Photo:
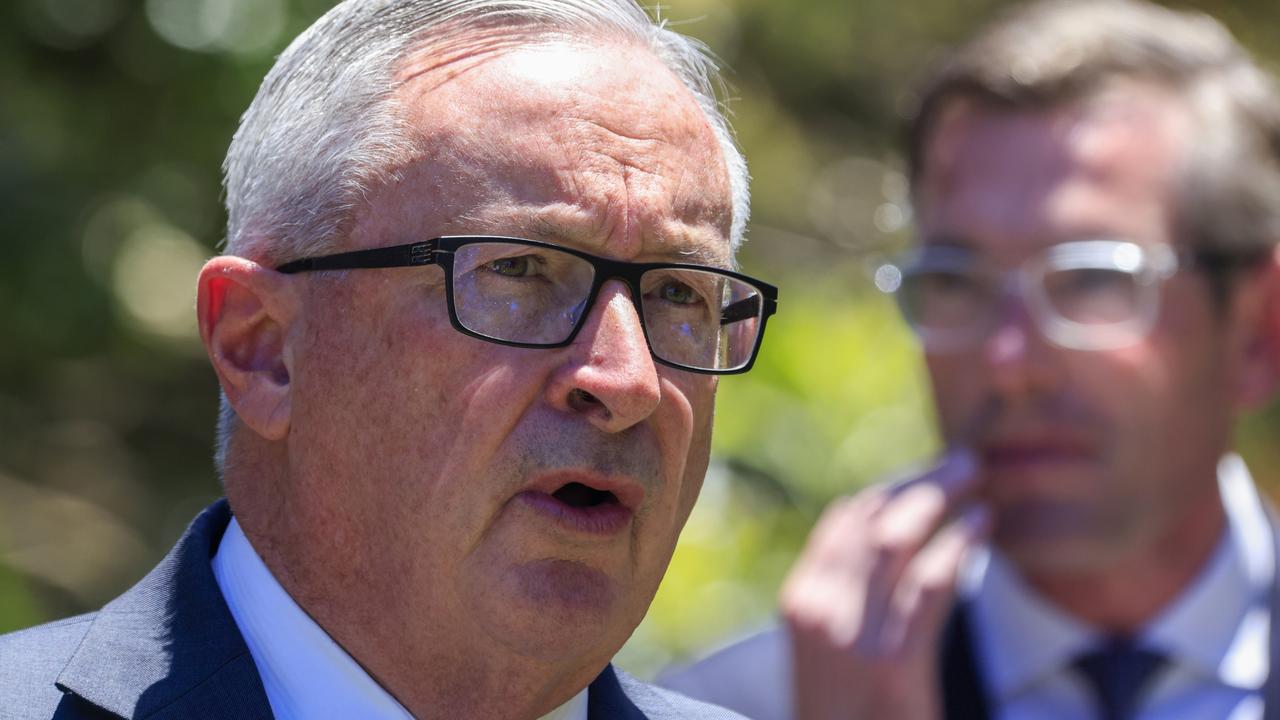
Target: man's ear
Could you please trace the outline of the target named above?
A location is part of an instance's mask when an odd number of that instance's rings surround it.
[[[1258,269],[1255,276],[1244,280],[1250,287],[1238,298],[1247,336],[1237,390],[1236,405],[1239,410],[1254,410],[1265,406],[1274,398],[1280,385],[1280,248],[1277,248],[1263,267]]]
[[[246,259],[233,256],[219,256],[208,261],[201,270],[198,280],[197,313],[201,338],[225,395],[243,423],[267,440],[278,441],[287,437],[291,416],[290,377],[291,356],[288,344],[288,330],[297,317],[299,304],[289,278]]]

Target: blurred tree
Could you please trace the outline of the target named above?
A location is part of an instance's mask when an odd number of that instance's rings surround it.
[[[0,631],[95,607],[124,589],[156,561],[198,509],[220,493],[210,462],[217,387],[197,341],[192,310],[195,272],[223,236],[219,165],[236,124],[277,52],[332,3],[327,0],[13,0],[0,6],[0,216],[10,240],[0,277]],[[671,0],[659,14],[711,46],[731,69],[734,119],[754,175],[754,214],[742,264],[782,286],[782,302],[757,369],[721,382],[713,468],[652,611],[624,652],[623,663],[643,673],[771,615],[775,588],[820,508],[830,499],[936,451],[919,357],[890,304],[870,287],[876,259],[903,246],[911,218],[894,135],[912,78],[939,47],[960,37],[1006,1]],[[1191,4],[1224,19],[1256,52],[1276,61],[1280,6],[1272,0],[1206,0]],[[1280,477],[1280,408],[1247,422],[1240,435],[1242,449],[1260,478]]]

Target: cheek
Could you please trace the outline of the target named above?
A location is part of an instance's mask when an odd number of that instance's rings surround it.
[[[495,465],[509,464],[518,459],[511,456],[520,448],[508,446],[507,441],[518,435],[517,428],[526,417],[530,408],[538,403],[547,381],[547,371],[528,355],[534,351],[509,348],[473,341],[469,345],[478,346],[465,356],[458,358],[449,392],[451,408],[443,425],[433,453],[445,476],[471,478],[494,476],[497,472]],[[493,492],[504,492],[506,487],[498,487]],[[476,492],[482,485],[471,488]]]
[[[410,501],[409,494],[422,491],[438,447],[451,441],[452,425],[443,419],[454,413],[462,383],[450,374],[468,366],[460,336],[450,328],[442,307],[439,313],[430,312],[433,299],[410,288],[387,288],[353,274],[335,282],[340,285],[314,306],[335,309],[311,316],[299,353],[298,370],[293,378],[297,422],[291,429],[295,447],[304,448],[310,457],[300,458],[311,478],[328,478],[347,489],[333,495],[357,507],[363,504],[394,504]],[[380,489],[358,498],[358,488],[372,485]]]
[[[695,441],[705,436],[705,441],[709,443],[714,411],[715,396],[718,385],[718,379],[713,376],[695,376],[692,381],[680,388],[680,394],[689,409],[689,417],[688,421],[694,432]]]
[[[1164,448],[1164,459],[1191,463],[1198,457],[1213,457],[1227,448],[1232,420],[1229,376],[1220,338],[1207,331],[1199,333],[1162,333],[1152,338],[1152,344],[1136,350],[1125,368],[1130,371],[1114,383],[1117,399],[1112,401],[1117,413],[1126,412],[1133,423],[1142,425],[1146,434],[1154,436],[1152,443]],[[1126,400],[1128,407],[1120,405]]]
[[[931,386],[931,394],[939,425],[947,438],[954,438],[965,423],[965,419],[979,412],[986,392],[975,369],[979,367],[974,360],[966,360],[960,354],[940,355],[926,355],[925,362]]]
[[[680,372],[678,377],[663,378],[662,383],[663,401],[658,410],[657,424],[672,481],[680,483],[675,498],[676,504],[675,515],[681,526],[697,498],[709,460],[717,377]]]
[[[1207,302],[1207,289],[1172,282],[1166,288],[1160,319],[1155,329],[1145,340],[1130,347],[1103,354],[1092,373],[1096,379],[1092,382],[1095,402],[1112,408],[1117,415],[1133,416],[1135,422],[1151,423],[1151,430],[1176,427],[1180,418],[1191,416],[1215,417],[1223,401],[1225,385],[1223,338],[1216,329],[1219,323]],[[1087,380],[1089,371],[1086,358],[1081,361],[1080,377]]]

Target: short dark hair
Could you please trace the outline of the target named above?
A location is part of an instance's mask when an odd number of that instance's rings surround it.
[[[1118,78],[1130,78],[1164,85],[1185,99],[1198,127],[1194,146],[1187,149],[1177,232],[1185,245],[1210,255],[1240,258],[1261,258],[1280,240],[1280,100],[1273,77],[1261,69],[1220,22],[1202,13],[1177,11],[1139,0],[1044,0],[1012,8],[932,67],[923,80],[907,126],[907,161],[916,202],[927,202],[918,192],[929,136],[949,103],[963,99],[997,109],[1036,111],[1084,99]]]

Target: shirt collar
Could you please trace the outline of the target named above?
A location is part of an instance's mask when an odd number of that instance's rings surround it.
[[[318,717],[351,717],[411,720],[411,714],[382,687],[292,600],[261,560],[233,516],[212,561],[214,575],[261,676],[274,715],[284,720]],[[585,689],[541,720],[587,720],[587,693]]]
[[[1220,492],[1228,521],[1228,529],[1212,560],[1193,585],[1158,616],[1144,633],[1151,646],[1160,649],[1204,677],[1216,678],[1225,685],[1245,689],[1259,689],[1265,681],[1269,666],[1269,595],[1275,572],[1273,532],[1248,471],[1240,457],[1231,454],[1221,461],[1218,470]]]
[[[990,549],[985,549],[972,561],[977,581],[971,603],[984,675],[995,698],[1003,702],[1020,694],[1056,672],[1089,646],[1096,636],[1095,631],[1049,604],[1023,582],[1016,571],[1002,555]]]
[[[1268,596],[1275,570],[1272,530],[1244,462],[1236,455],[1226,456],[1219,465],[1218,478],[1228,526],[1220,545],[1196,581],[1142,632],[1145,641],[1179,663],[1231,687],[1259,690],[1268,675]],[[973,554],[962,580],[961,594],[970,600],[978,637],[977,647],[990,689],[1001,703],[1024,693],[1064,667],[1098,640],[1101,633],[1051,605],[1022,581],[1015,568],[996,551],[985,548]]]

